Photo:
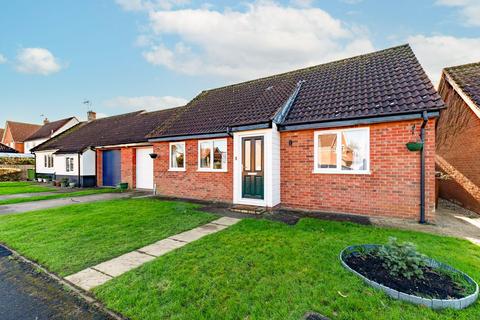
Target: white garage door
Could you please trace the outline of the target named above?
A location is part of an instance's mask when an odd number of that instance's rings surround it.
[[[153,160],[149,154],[153,152],[153,148],[142,148],[136,150],[136,188],[141,189],[153,189]]]

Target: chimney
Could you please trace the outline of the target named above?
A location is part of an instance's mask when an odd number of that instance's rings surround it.
[[[90,111],[87,112],[87,117],[88,121],[91,121],[96,120],[96,112],[90,110]]]
[[[47,119],[46,117],[43,121],[44,126],[45,125],[49,123],[48,117]]]

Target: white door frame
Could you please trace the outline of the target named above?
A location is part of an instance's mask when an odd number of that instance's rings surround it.
[[[278,173],[275,165],[273,165],[273,155],[277,152],[273,148],[272,139],[275,133],[276,128],[272,129],[264,129],[238,132],[234,133],[234,154],[233,158],[234,164],[234,170],[233,203],[238,204],[250,205],[268,207],[272,207],[280,202],[276,200],[278,195],[274,195],[274,191],[281,189],[273,187],[273,175]],[[247,137],[253,137],[255,136],[259,136],[263,137],[264,141],[264,199],[260,199],[242,198],[242,161],[243,157],[242,138]]]

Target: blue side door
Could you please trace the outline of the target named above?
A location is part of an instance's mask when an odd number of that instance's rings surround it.
[[[115,186],[121,182],[121,163],[120,150],[109,150],[103,151],[102,160],[102,168],[103,186]]]

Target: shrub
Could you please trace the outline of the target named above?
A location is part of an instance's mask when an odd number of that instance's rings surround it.
[[[425,256],[417,251],[415,244],[408,242],[399,243],[396,238],[390,237],[387,245],[380,247],[374,254],[383,261],[383,265],[393,277],[402,277],[408,279],[415,277],[422,279],[423,277],[423,268],[427,265]]]
[[[0,181],[20,181],[21,179],[21,175],[22,171],[21,169],[13,168],[0,168]]]
[[[6,157],[1,157],[0,160],[0,164],[3,165],[34,165],[35,163],[35,159],[33,158],[26,158]]]

